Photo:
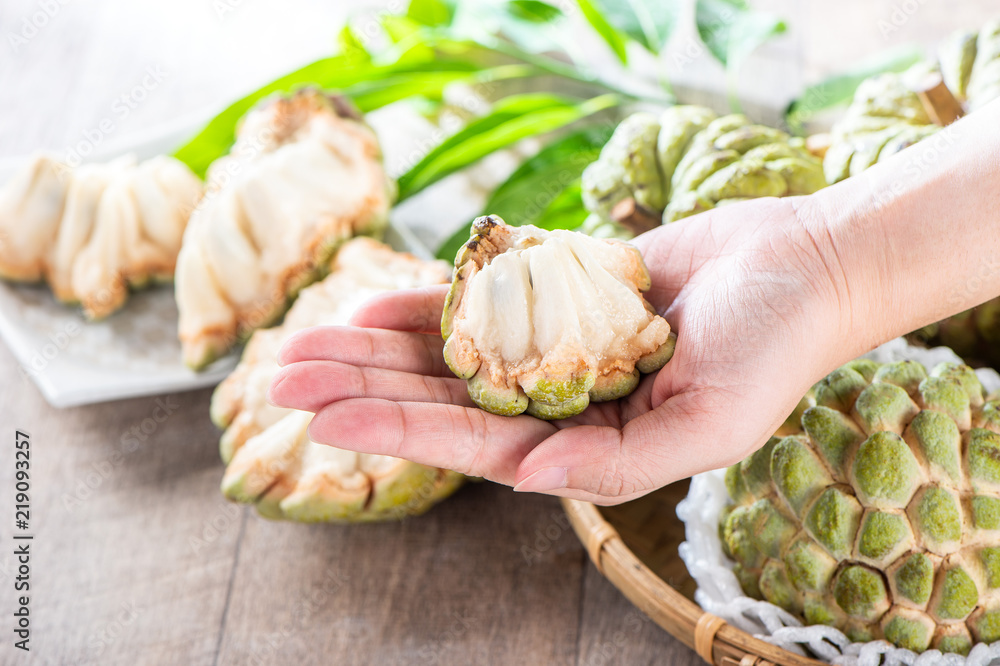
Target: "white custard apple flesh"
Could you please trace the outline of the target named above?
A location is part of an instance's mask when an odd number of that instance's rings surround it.
[[[304,289],[280,325],[253,333],[235,370],[219,385],[212,397],[211,419],[224,431],[220,444],[222,458],[227,465],[222,484],[223,494],[231,500],[255,505],[263,516],[306,522],[330,521],[359,522],[394,519],[422,513],[457,489],[465,478],[460,474],[381,455],[353,453],[315,442],[308,437],[309,413],[276,407],[266,402],[267,389],[278,370],[277,351],[293,333],[314,325],[345,325],[358,306],[376,294],[389,290],[447,283],[449,271],[446,262],[428,262],[395,251],[369,238],[358,238],[347,242],[338,252],[325,279]]]
[[[650,276],[637,248],[620,240],[594,238],[572,231],[546,231],[530,225],[513,227],[494,215],[475,219],[471,238],[457,254],[452,284],[442,317],[445,361],[456,375],[468,381],[468,392],[477,405],[492,413],[512,416],[525,412],[543,419],[567,418],[583,411],[590,402],[611,401],[633,392],[641,375],[660,369],[672,355],[675,339],[667,322],[655,312],[641,294],[650,288]]]
[[[855,641],[883,639],[918,653],[931,648],[965,654],[974,643],[1000,641],[1000,396],[988,400],[974,372],[966,365],[942,364],[929,374],[921,364],[909,361],[881,365],[860,359],[837,369],[818,384],[803,401],[800,420],[790,422],[762,448],[726,471],[726,483],[732,502],[724,511],[719,524],[724,550],[735,562],[734,570],[746,594],[776,604],[811,624],[833,625]]]
[[[231,153],[214,161],[208,171],[206,197],[192,214],[177,261],[176,296],[179,313],[178,331],[186,364],[199,370],[259,329],[278,320],[302,288],[322,278],[330,257],[342,243],[356,235],[380,236],[385,228],[396,188],[385,172],[378,138],[344,97],[328,96],[315,89],[302,89],[290,96],[267,100],[242,118]]]
[[[81,305],[87,319],[104,319],[125,305],[131,290],[172,280],[184,230],[190,214],[202,195],[202,183],[183,163],[169,156],[158,156],[140,163],[131,153],[106,163],[90,163],[72,167],[46,155],[37,155],[0,190],[0,278],[25,282],[47,281],[58,301]]]

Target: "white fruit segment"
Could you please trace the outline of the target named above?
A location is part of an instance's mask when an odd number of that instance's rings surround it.
[[[670,325],[655,313],[640,293],[649,287],[649,275],[636,248],[621,241],[596,239],[570,231],[546,231],[533,226],[510,227],[494,216],[477,219],[473,230],[478,234],[463,248],[456,261],[455,279],[442,322],[442,331],[446,339],[445,358],[455,373],[470,381],[470,394],[479,405],[498,414],[519,413],[525,410],[545,418],[561,418],[584,409],[589,401],[581,399],[597,385],[591,399],[614,399],[631,391],[637,383],[633,373],[638,361],[654,354],[670,341]],[[666,361],[665,357],[649,370],[657,369]],[[520,397],[526,394],[531,404]]]
[[[212,399],[212,419],[225,430],[220,445],[222,458],[228,464],[222,484],[224,495],[235,501],[255,504],[266,517],[305,521],[363,521],[391,519],[421,513],[454,491],[465,478],[451,471],[427,467],[390,457],[350,452],[313,442],[306,431],[312,414],[271,406],[266,400],[267,388],[278,369],[277,354],[283,343],[295,332],[314,325],[345,325],[359,306],[371,297],[388,290],[447,283],[448,267],[442,262],[426,262],[393,250],[371,239],[359,238],[347,242],[338,252],[327,278],[304,289],[280,326],[256,331],[250,338],[238,367],[217,387]]]
[[[127,155],[110,162],[87,164],[74,168],[45,155],[37,155],[0,192],[0,277],[18,281],[47,281],[59,301],[81,304],[87,318],[95,319],[107,316],[124,305],[130,288],[141,288],[151,281],[169,281],[173,276],[182,236],[190,213],[201,197],[202,185],[182,162],[162,155],[138,164],[134,155]]]
[[[307,89],[291,97],[274,100],[244,117],[231,153],[215,161],[208,171],[206,197],[192,215],[178,261],[176,291],[180,317],[179,332],[187,365],[202,368],[256,329],[267,325],[282,314],[298,290],[323,276],[324,266],[339,245],[356,234],[378,235],[384,230],[395,189],[383,170],[381,151],[374,133],[337,100]]]

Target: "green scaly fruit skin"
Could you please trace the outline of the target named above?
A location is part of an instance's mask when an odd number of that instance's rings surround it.
[[[395,477],[379,480],[371,492],[370,502],[361,497],[353,502],[332,501],[321,496],[306,494],[285,496],[281,491],[273,491],[252,499],[237,500],[255,504],[260,515],[271,520],[286,520],[305,523],[366,523],[392,521],[423,514],[437,503],[454,493],[467,479],[459,473],[412,464],[406,466],[403,473]]]
[[[469,396],[479,407],[491,413],[506,416],[515,416],[525,412],[528,408],[530,401],[526,394],[516,386],[512,388],[498,386],[481,372],[468,379],[467,386]]]
[[[615,374],[606,375],[596,382],[589,392],[589,398],[591,402],[605,402],[615,400],[631,394],[637,386],[640,380],[640,370],[637,369],[630,373],[619,372]]]
[[[643,111],[630,116],[620,123],[603,149],[597,161],[587,167],[583,175],[583,198],[587,208],[607,219],[613,206],[630,195],[638,204],[650,210],[659,210],[666,205],[663,178],[657,155],[657,138],[660,132],[660,123],[654,115]]]
[[[776,129],[754,124],[743,115],[735,114],[717,118],[709,109],[693,106],[678,106],[666,110],[658,120],[646,113],[634,114],[621,123],[595,163],[589,165],[582,176],[584,205],[601,220],[610,221],[613,205],[630,196],[649,213],[661,213],[666,224],[720,205],[756,197],[810,194],[827,185],[821,163],[806,150],[803,143]],[[590,222],[589,228],[600,229],[599,225]],[[654,142],[648,139],[656,131]]]
[[[299,497],[289,496],[281,501],[279,506],[283,519],[309,523],[330,522],[362,523],[395,520],[423,514],[438,502],[453,494],[466,480],[464,476],[455,472],[412,464],[407,465],[403,474],[386,479],[380,479],[372,490],[371,501],[346,504],[329,502],[320,497],[310,496]]]
[[[961,364],[942,364],[929,372],[910,361],[882,365],[859,360],[838,369],[816,385],[796,410],[800,420],[784,423],[781,437],[772,437],[763,448],[727,470],[724,482],[733,503],[724,510],[719,532],[727,555],[735,560],[738,580],[748,596],[766,599],[811,623],[835,626],[853,640],[883,639],[918,652],[933,648],[966,655],[974,641],[1000,640],[1000,604],[992,600],[1000,589],[1000,398],[987,399],[973,369]]]

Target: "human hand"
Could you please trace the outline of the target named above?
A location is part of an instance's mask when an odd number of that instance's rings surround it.
[[[675,355],[660,372],[644,377],[635,392],[620,401],[595,404],[573,418],[548,423],[529,416],[502,417],[478,409],[467,395],[465,381],[454,377],[443,361],[439,324],[447,287],[391,292],[371,300],[355,314],[351,327],[318,327],[299,332],[286,343],[278,358],[283,367],[272,382],[269,399],[277,405],[315,412],[309,434],[314,441],[361,452],[391,455],[515,486],[515,491],[539,491],[608,505],[633,499],[680,478],[740,461],[770,437],[817,378],[864,350],[843,346],[850,319],[847,284],[828,266],[822,240],[822,221],[811,217],[804,199],[760,199],[725,207],[657,229],[636,239],[650,269],[653,287],[645,296],[679,334]]]

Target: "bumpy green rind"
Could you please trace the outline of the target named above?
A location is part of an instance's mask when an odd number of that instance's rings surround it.
[[[772,437],[766,446],[726,472],[726,485],[736,505],[724,512],[726,516],[743,514],[738,530],[728,530],[726,552],[733,552],[743,570],[739,580],[765,599],[801,616],[808,623],[836,626],[852,640],[883,638],[898,646],[919,652],[932,648],[965,655],[974,641],[1000,640],[1000,603],[994,600],[1000,585],[1000,476],[1000,434],[990,429],[1000,405],[984,398],[980,381],[967,365],[946,364],[929,373],[911,362],[880,365],[865,361],[843,367],[818,384],[803,403],[799,430],[794,417],[781,426],[785,437]],[[782,518],[768,526],[768,519],[777,514]]]
[[[904,434],[904,438],[915,446],[932,468],[936,468],[942,471],[951,482],[958,484],[961,479],[960,463],[961,447],[961,434],[955,422],[945,414],[934,411],[924,410],[917,414],[911,422]]]
[[[867,622],[877,621],[889,607],[889,598],[881,574],[867,567],[859,565],[852,565],[843,569],[839,574],[834,585],[834,595],[837,605],[849,616]]]
[[[604,221],[611,221],[611,212],[615,204],[630,196],[648,213],[661,214],[664,224],[734,201],[767,196],[783,196],[813,193],[827,185],[821,162],[805,149],[803,143],[776,129],[754,124],[743,115],[735,114],[718,118],[707,108],[692,106],[677,106],[666,110],[658,119],[645,112],[633,114],[620,124],[596,161],[585,169],[582,179],[583,200],[587,209]],[[657,135],[649,141],[655,127]],[[649,149],[656,153],[651,160]],[[593,229],[602,228],[591,222]]]
[[[878,431],[873,434],[860,445],[854,460],[851,479],[860,499],[867,505],[879,508],[904,508],[916,490],[920,479],[920,468],[911,450],[899,436],[892,432]],[[898,387],[892,387],[899,391]]]
[[[824,491],[812,506],[805,518],[804,524],[814,538],[832,555],[839,560],[847,558],[850,554],[860,523],[862,512],[861,506],[855,498],[832,486]]]
[[[467,381],[467,387],[470,398],[481,408],[491,413],[506,416],[516,416],[527,410],[529,402],[527,395],[517,387],[511,388],[495,386],[483,372],[479,372]]]
[[[945,570],[942,574],[943,580],[938,584],[941,591],[936,603],[932,604],[931,612],[943,620],[962,620],[968,616],[976,606],[979,598],[979,593],[971,576],[960,566]]]
[[[919,606],[923,606],[930,598],[933,589],[934,575],[934,565],[930,557],[922,553],[915,553],[907,558],[895,572],[894,577],[895,588],[898,594]]]
[[[883,625],[883,632],[886,639],[898,647],[911,650],[918,653],[925,651],[928,647],[932,639],[933,623],[928,617],[924,623],[901,614],[896,614],[890,611],[891,616]]]

